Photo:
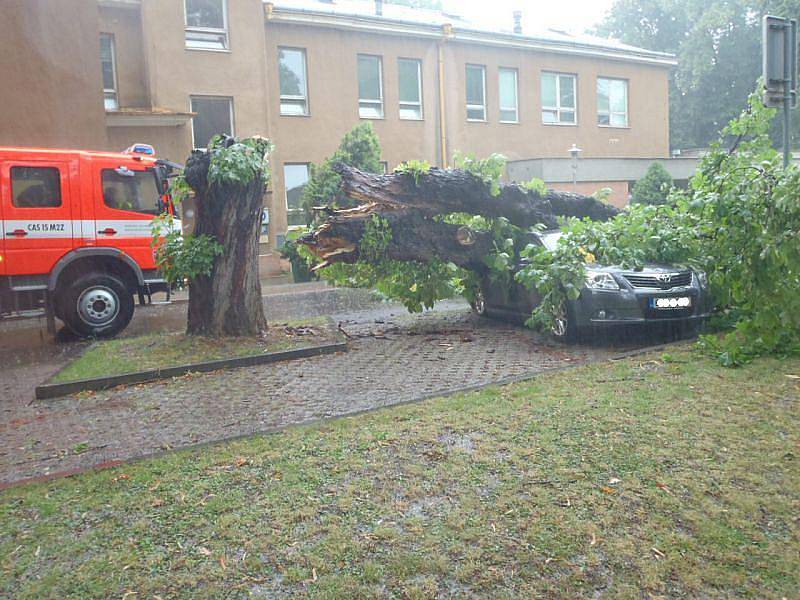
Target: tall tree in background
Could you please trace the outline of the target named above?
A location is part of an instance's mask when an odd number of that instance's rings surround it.
[[[761,17],[765,14],[793,17],[800,17],[800,0],[616,0],[605,20],[597,29],[597,34],[612,36],[632,45],[676,54],[679,63],[670,80],[670,135],[672,148],[705,147],[716,138],[724,125],[741,111],[753,86],[761,71]],[[800,129],[800,118],[793,114],[794,137],[797,142]],[[780,140],[780,123],[775,122],[773,139]]]

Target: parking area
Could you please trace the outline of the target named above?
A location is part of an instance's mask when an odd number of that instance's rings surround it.
[[[597,346],[562,346],[529,330],[472,316],[463,301],[451,301],[421,315],[408,315],[402,307],[378,303],[366,296],[327,297],[329,291],[315,292],[307,298],[273,299],[270,317],[275,321],[286,303],[284,318],[300,318],[327,311],[351,337],[347,353],[186,377],[168,381],[46,401],[33,401],[32,389],[49,370],[55,372],[82,344],[49,344],[44,341],[38,351],[47,358],[5,369],[2,380],[2,421],[0,425],[0,485],[28,478],[70,472],[200,443],[205,443],[415,400],[460,389],[533,374],[549,369],[607,359],[644,341]],[[180,324],[180,304],[166,309]]]

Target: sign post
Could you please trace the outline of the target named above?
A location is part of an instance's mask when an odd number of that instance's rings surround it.
[[[767,15],[763,17],[762,43],[763,51],[763,76],[765,88],[764,102],[768,107],[783,107],[783,145],[784,167],[788,166],[791,148],[790,129],[790,110],[797,106],[797,20]]]

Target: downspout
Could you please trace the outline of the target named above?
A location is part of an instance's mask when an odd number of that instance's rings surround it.
[[[443,37],[438,43],[438,74],[439,96],[439,120],[440,126],[439,130],[440,138],[440,148],[442,167],[447,169],[449,165],[448,157],[446,117],[446,110],[445,91],[446,87],[445,80],[445,68],[444,45],[448,38],[452,36],[452,27],[449,23],[445,23],[442,27]]]

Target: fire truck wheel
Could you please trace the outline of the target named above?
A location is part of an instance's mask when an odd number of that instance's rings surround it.
[[[124,329],[130,322],[134,309],[133,296],[122,281],[113,275],[92,273],[78,279],[67,288],[59,311],[68,327],[77,334],[84,337],[113,337]]]

